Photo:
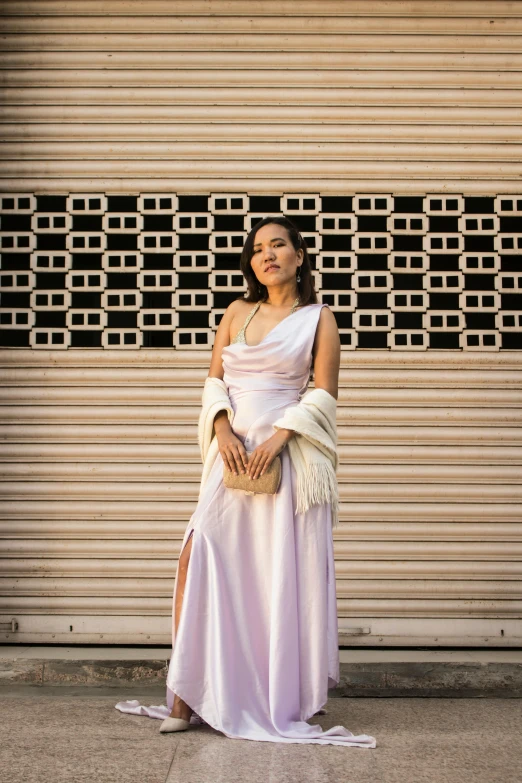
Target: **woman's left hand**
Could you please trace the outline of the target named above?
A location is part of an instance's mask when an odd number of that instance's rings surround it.
[[[267,440],[261,444],[251,453],[247,467],[247,473],[250,478],[256,479],[261,475],[263,475],[270,466],[275,457],[283,450],[294,433],[292,430],[283,429],[279,429]]]

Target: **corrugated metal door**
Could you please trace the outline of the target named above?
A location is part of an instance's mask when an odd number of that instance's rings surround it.
[[[1,458],[8,461],[2,509],[4,623],[15,617],[21,628],[4,638],[21,640],[168,643],[175,558],[196,498],[201,470],[195,425],[209,353],[133,351],[116,358],[106,351],[22,352],[14,350],[2,354],[4,441]],[[341,525],[335,533],[340,629],[346,642],[357,644],[513,644],[520,639],[520,562],[522,551],[520,513],[520,389],[522,382],[522,356],[428,353],[421,356],[355,351],[344,355],[339,401]]]
[[[168,643],[176,558],[185,527],[196,503],[201,468],[196,441],[196,423],[213,333],[226,304],[241,291],[236,254],[251,223],[266,213],[283,212],[296,219],[313,252],[318,295],[335,311],[344,345],[339,400],[341,524],[335,535],[341,640],[352,645],[456,644],[514,646],[522,642],[522,530],[520,503],[522,344],[521,285],[522,229],[520,91],[522,2],[441,2],[257,2],[72,2],[2,3],[2,159],[0,165],[0,304],[3,494],[0,517],[2,551],[0,625],[3,642]]]

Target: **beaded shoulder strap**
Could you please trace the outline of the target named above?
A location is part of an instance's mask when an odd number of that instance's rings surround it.
[[[232,344],[237,343],[246,343],[245,335],[245,331],[250,321],[260,305],[260,302],[257,302],[252,309],[248,315],[241,329],[232,340]]]

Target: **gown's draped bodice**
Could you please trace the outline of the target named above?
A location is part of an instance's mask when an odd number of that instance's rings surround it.
[[[312,362],[312,351],[318,319],[323,305],[317,302],[299,309],[279,322],[259,344],[250,346],[246,343],[233,343],[225,347],[222,352],[224,374],[223,378],[234,410],[233,430],[237,436],[245,440],[245,446],[250,450],[274,433],[271,426],[285,408],[298,403],[300,396],[307,390]]]

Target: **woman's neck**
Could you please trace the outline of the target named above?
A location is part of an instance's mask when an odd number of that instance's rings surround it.
[[[266,297],[263,301],[268,304],[276,308],[280,308],[291,307],[299,296],[297,289],[296,287],[293,291],[283,290],[285,291],[279,291],[269,290]]]

